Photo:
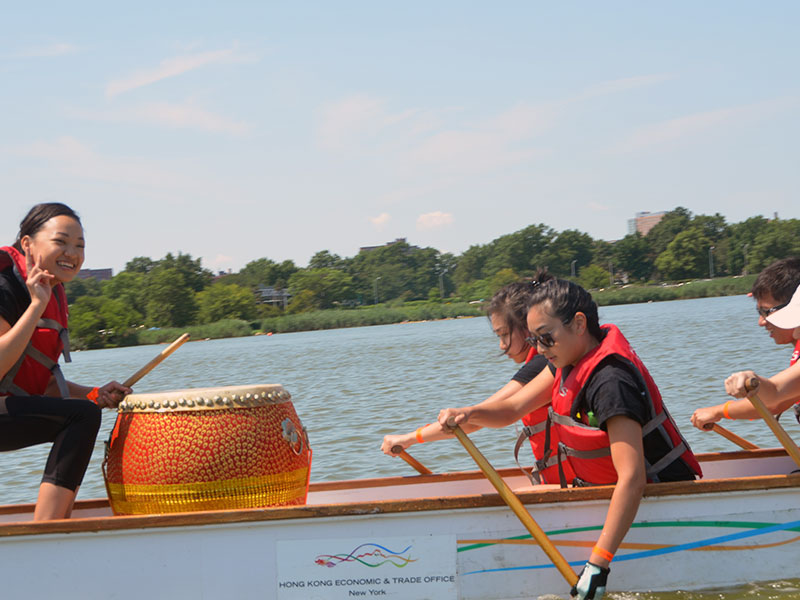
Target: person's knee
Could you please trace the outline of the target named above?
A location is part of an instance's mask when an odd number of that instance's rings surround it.
[[[86,401],[81,403],[78,409],[79,413],[79,417],[78,420],[83,424],[87,432],[88,433],[92,433],[96,436],[100,428],[102,417],[102,409],[92,402]]]

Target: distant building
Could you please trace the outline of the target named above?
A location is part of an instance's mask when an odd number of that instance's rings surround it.
[[[113,275],[113,271],[110,267],[105,269],[82,269],[79,271],[78,278],[81,279],[94,279],[98,281],[106,281],[112,279]]]
[[[395,241],[389,242],[383,245],[376,246],[372,246],[360,247],[359,252],[366,252],[374,250],[381,248],[391,246],[400,243],[407,243],[407,238],[396,238]]]
[[[259,287],[256,291],[257,301],[262,304],[270,304],[274,306],[281,306],[286,309],[292,295],[285,289],[279,289],[269,286]]]
[[[646,236],[649,231],[665,216],[666,212],[651,213],[646,211],[644,212],[637,212],[635,218],[628,220],[628,234],[632,234],[638,231],[642,236]]]

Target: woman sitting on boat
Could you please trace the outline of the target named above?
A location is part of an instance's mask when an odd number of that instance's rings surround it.
[[[523,364],[509,382],[488,398],[473,408],[490,411],[502,411],[507,403],[516,406],[527,405],[535,398],[542,398],[540,408],[521,417],[525,426],[515,448],[515,455],[526,438],[530,440],[537,461],[530,476],[534,479],[534,483],[558,483],[558,473],[553,453],[549,462],[539,461],[544,457],[545,425],[554,370],[544,357],[525,340],[528,335],[526,320],[528,305],[534,289],[530,282],[517,282],[506,285],[494,294],[486,310],[493,330],[499,339],[500,350],[516,363]],[[384,436],[382,452],[394,456],[392,449],[399,446],[405,449],[413,444],[453,438],[449,431],[443,431],[438,422],[433,422],[408,433]],[[481,429],[481,426],[470,423],[464,425],[464,430],[468,433]]]
[[[537,284],[531,295],[527,317],[530,345],[536,345],[557,370],[551,392],[552,405],[548,422],[551,437],[558,438],[557,458],[561,467],[569,466],[574,473],[573,485],[616,484],[602,531],[572,593],[579,598],[599,598],[604,593],[611,560],[635,517],[646,482],[689,480],[701,475],[699,464],[664,406],[658,389],[644,365],[615,325],[599,326],[597,306],[588,292],[573,282],[554,278],[544,270],[536,275]],[[452,418],[456,423],[494,427],[505,426],[538,406],[539,398],[529,405],[517,407],[517,414],[510,410],[496,411],[477,408],[446,409],[440,413],[439,422],[444,430]]]
[[[89,462],[100,423],[100,407],[117,405],[130,390],[113,381],[100,388],[89,388],[66,381],[58,365],[60,353],[69,361],[69,346],[67,334],[67,303],[63,283],[70,281],[78,274],[84,259],[84,234],[78,215],[60,202],[35,205],[23,220],[15,245],[0,248],[0,451],[8,451],[48,442],[53,442],[40,487],[33,520],[66,518],[70,515],[76,494]]]
[[[795,416],[800,423],[800,363],[795,352],[789,367],[767,379],[750,370],[734,373],[725,380],[725,389],[729,395],[743,400],[732,400],[719,405],[697,409],[692,416],[692,424],[701,429],[723,418],[734,419],[750,419],[759,418],[759,413],[746,397],[757,392],[766,407],[772,414],[779,415],[784,411],[794,406]],[[799,285],[789,302],[779,309],[765,317],[769,323],[783,330],[793,330],[793,337],[800,345],[800,287]],[[756,377],[760,385],[752,386],[750,381]]]

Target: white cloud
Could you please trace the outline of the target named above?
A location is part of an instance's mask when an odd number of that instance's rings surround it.
[[[110,98],[129,91],[142,87],[212,64],[243,62],[252,60],[252,58],[238,53],[234,46],[233,48],[183,55],[162,60],[158,66],[139,70],[125,77],[111,81],[106,88],[106,96]]]
[[[796,98],[783,99],[771,100],[742,106],[723,108],[691,114],[646,126],[635,131],[612,150],[618,152],[633,152],[648,147],[676,141],[731,123],[735,125],[746,123],[771,115],[782,109],[799,104]]]
[[[385,226],[391,219],[390,215],[384,212],[379,215],[375,217],[371,217],[369,220],[376,229],[382,230]]]
[[[423,214],[418,217],[416,225],[418,230],[426,230],[439,229],[451,225],[454,219],[453,214],[439,211],[432,212]]]
[[[219,269],[225,266],[231,265],[234,259],[230,256],[222,254],[217,254],[209,263],[210,268]]]
[[[124,122],[192,129],[216,133],[222,133],[234,135],[243,135],[249,131],[250,126],[246,123],[213,113],[193,104],[148,103],[139,106],[103,111],[71,111],[71,115],[75,117],[89,120],[105,122]]]
[[[111,157],[100,154],[91,147],[72,137],[65,136],[52,141],[38,141],[14,147],[1,148],[3,152],[18,156],[46,161],[51,164],[47,166],[57,172],[80,179],[115,183],[141,187],[162,188],[189,188],[203,185],[176,174],[166,169],[157,161],[132,157]]]
[[[674,78],[673,74],[652,74],[648,75],[644,75],[605,81],[591,86],[582,91],[578,96],[579,99],[583,99],[603,95],[618,93],[651,85],[655,85]]]
[[[5,56],[5,58],[47,58],[60,56],[77,52],[78,47],[69,43],[55,43],[49,45],[26,48]]]

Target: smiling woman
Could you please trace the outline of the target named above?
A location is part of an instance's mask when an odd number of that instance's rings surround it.
[[[23,220],[14,246],[0,248],[0,451],[8,451],[48,442],[53,442],[40,487],[34,518],[40,520],[69,517],[73,503],[90,458],[100,423],[100,407],[117,405],[130,389],[112,381],[101,388],[90,388],[65,381],[57,360],[62,353],[69,362],[69,344],[67,332],[67,303],[63,285],[77,275],[83,263],[85,240],[80,218],[73,210],[59,202],[35,205]]]

